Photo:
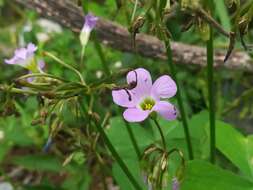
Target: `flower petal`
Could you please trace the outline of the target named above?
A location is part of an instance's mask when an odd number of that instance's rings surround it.
[[[136,100],[135,96],[130,92],[132,91],[128,91],[129,93],[129,94],[125,91],[127,90],[113,90],[112,93],[112,95],[114,103],[120,106],[125,107],[135,107],[136,105]],[[129,97],[130,96],[132,97]]]
[[[86,27],[90,29],[91,30],[94,28],[98,20],[98,17],[95,16],[90,13],[86,15],[85,18],[85,25],[84,23],[85,27]]]
[[[13,58],[7,59],[4,60],[6,64],[15,64],[16,62],[16,60],[14,56]]]
[[[168,102],[164,101],[160,101],[156,103],[153,108],[152,111],[156,111],[158,113],[164,118],[168,120],[172,120],[176,119],[177,115],[177,111],[174,105],[173,105]]]
[[[132,89],[132,91],[139,99],[143,97],[144,96],[149,96],[151,91],[152,85],[152,81],[150,73],[146,69],[140,68],[137,69],[133,71],[130,71],[127,75],[127,83],[130,84],[134,82],[137,82],[136,87]]]
[[[37,46],[34,45],[36,44],[30,43],[27,45],[27,52],[30,54],[34,53],[37,49]]]
[[[136,108],[129,108],[125,110],[123,114],[124,119],[129,122],[141,122],[145,120],[148,116],[150,112],[151,111],[146,111]]]
[[[15,55],[14,55],[16,58],[23,59],[23,60],[26,59],[27,55],[27,50],[24,48],[20,48],[15,50]]]
[[[157,99],[162,98],[168,98],[173,97],[176,93],[177,92],[177,88],[176,84],[172,78],[171,77],[167,75],[162,75],[164,76],[159,77],[154,83],[152,87],[151,93],[153,97]]]

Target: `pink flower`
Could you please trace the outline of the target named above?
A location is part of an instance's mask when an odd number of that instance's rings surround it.
[[[166,101],[161,99],[173,97],[177,93],[177,88],[176,83],[172,80],[170,76],[164,75],[160,77],[152,84],[151,74],[146,70],[142,68],[138,68],[137,70],[131,71],[127,74],[127,83],[130,84],[137,82],[135,87],[133,89],[129,89],[113,90],[112,93],[114,103],[120,106],[128,108],[123,113],[124,119],[129,122],[140,122],[145,120],[152,112],[156,112],[160,115],[167,120],[172,120],[176,119],[177,115],[177,111],[175,106]]]
[[[16,64],[26,68],[28,68],[32,62],[34,57],[34,53],[37,49],[37,48],[33,43],[29,43],[26,48],[24,48],[16,49],[14,55],[11,59],[7,59],[6,58],[5,63],[10,64]]]

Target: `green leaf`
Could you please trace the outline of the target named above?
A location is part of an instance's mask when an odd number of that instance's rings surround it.
[[[49,155],[27,155],[23,156],[17,156],[13,158],[13,163],[19,165],[20,165],[27,169],[41,171],[46,171],[57,172],[63,169],[63,168],[60,161],[55,157],[53,157]]]
[[[218,122],[217,123],[217,148],[234,164],[246,175],[253,177],[253,137],[252,135],[247,137],[244,136],[234,128],[230,125],[220,121]]]
[[[215,1],[214,5],[215,3],[216,12],[221,22],[221,24],[224,28],[225,30],[229,31],[231,28],[230,20],[227,8],[226,7],[224,0],[215,0]]]
[[[198,161],[194,160],[196,161],[191,161],[187,163],[185,174],[185,177],[181,185],[181,190],[253,190],[253,182],[248,180],[245,178],[236,175],[231,172],[222,169],[209,163],[202,161]]]

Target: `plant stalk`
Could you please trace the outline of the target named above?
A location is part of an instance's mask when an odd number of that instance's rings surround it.
[[[83,85],[87,85],[86,84],[83,78],[81,73],[76,69],[70,65],[69,65],[54,55],[49,52],[44,52],[45,55],[51,58],[58,63],[67,68],[70,70],[71,70],[77,74],[80,79],[80,80]]]
[[[166,143],[165,138],[162,131],[161,127],[157,120],[158,119],[153,119],[153,120],[157,127],[159,131],[162,141],[162,143],[164,151],[166,150]]]
[[[209,111],[210,129],[210,159],[211,163],[215,163],[215,143],[216,145],[215,138],[215,104],[214,95],[215,97],[214,90],[213,69],[214,60],[213,59],[214,54],[213,53],[213,30],[210,26],[210,38],[207,42],[207,67],[208,91],[209,107]]]
[[[178,80],[176,74],[176,72],[174,64],[172,58],[172,52],[169,40],[165,40],[165,45],[166,47],[168,64],[170,68],[172,76],[175,81],[176,84],[178,88],[177,89],[177,93],[176,97],[178,102],[180,112],[182,120],[182,122],[184,129],[185,136],[187,143],[188,153],[190,161],[191,160],[194,158],[192,146],[189,129],[187,118],[185,110],[183,103],[181,92]]]

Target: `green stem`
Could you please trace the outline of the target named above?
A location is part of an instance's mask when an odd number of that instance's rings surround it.
[[[211,27],[210,28],[210,38],[207,42],[207,69],[208,89],[209,107],[209,111],[210,129],[210,161],[213,163],[215,163],[215,108],[214,93],[214,89],[213,70],[213,66],[214,62],[213,57],[214,56],[213,51],[213,31]]]
[[[183,103],[181,92],[179,84],[177,77],[175,67],[172,58],[172,52],[169,40],[165,40],[165,44],[167,53],[168,64],[170,68],[172,76],[175,81],[176,84],[178,88],[177,89],[177,96],[176,96],[178,103],[181,116],[182,120],[182,122],[184,129],[185,136],[187,143],[189,159],[191,160],[194,158],[193,153],[192,145],[190,135],[186,114]]]
[[[80,65],[84,64],[84,58],[85,50],[85,46],[83,45],[81,50],[81,54]]]
[[[0,91],[9,92],[11,93],[24,94],[34,95],[38,95],[38,93],[31,90],[25,90],[11,87],[0,85]]]
[[[134,136],[133,132],[130,125],[125,120],[125,124],[129,135],[134,148],[136,153],[139,160],[141,159],[141,153],[136,140]]]
[[[64,82],[70,82],[64,79],[63,78],[48,74],[44,73],[33,73],[31,74],[24,75],[18,78],[17,80],[21,80],[23,79],[35,77],[39,77],[44,78],[42,77],[49,78],[50,78],[58,80]]]
[[[133,22],[135,17],[136,12],[138,4],[138,0],[135,0],[134,8],[132,14],[131,18],[131,22]]]
[[[54,55],[48,52],[44,52],[45,54],[46,55],[54,60],[63,66],[71,70],[77,74],[79,76],[81,83],[85,85],[86,84],[81,74],[78,70],[71,66],[67,64],[63,61]]]
[[[159,131],[162,141],[163,149],[166,150],[166,143],[165,138],[162,131],[161,127],[158,122],[157,119],[153,119],[153,120],[157,127]]]
[[[117,162],[128,178],[129,180],[135,188],[137,190],[142,190],[142,188],[134,177],[131,173],[126,165],[120,157],[118,153],[116,151],[106,134],[103,129],[103,126],[102,126],[95,122],[95,124],[102,138],[106,144],[108,148]]]

